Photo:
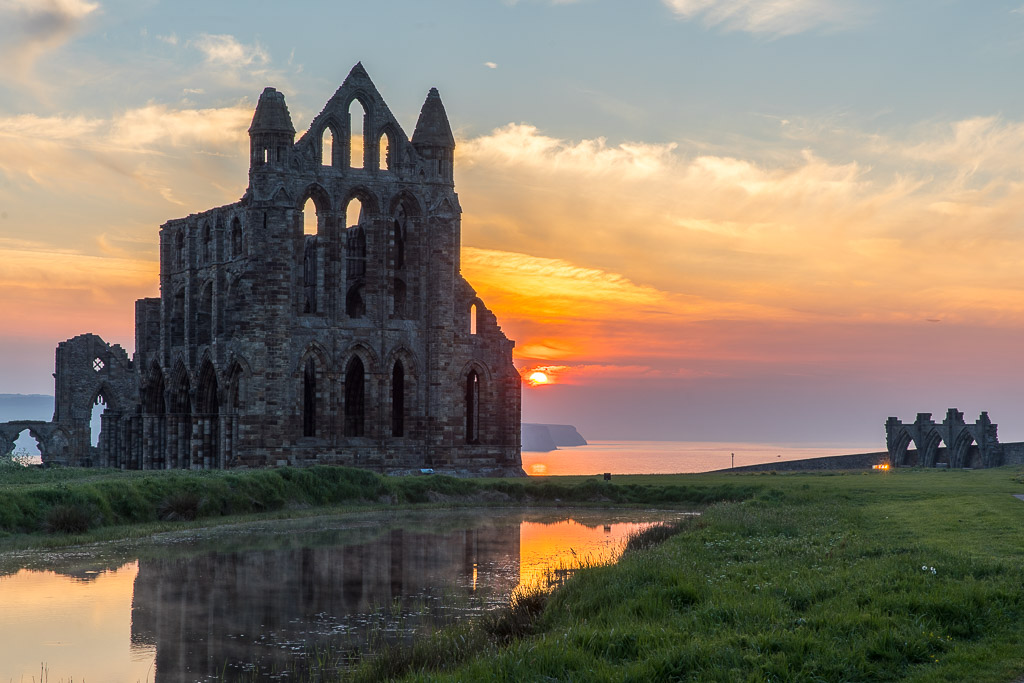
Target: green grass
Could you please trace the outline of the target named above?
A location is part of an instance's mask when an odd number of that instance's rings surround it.
[[[247,471],[171,471],[127,472],[115,470],[0,467],[0,547],[65,544],[135,535],[165,529],[170,524],[211,523],[219,519],[258,514],[301,514],[303,510],[342,506],[374,507],[419,505],[546,504],[556,505],[607,504],[696,507],[724,500],[741,500],[755,496],[761,487],[754,482],[682,483],[665,485],[608,483],[593,477],[572,480],[502,479],[460,479],[444,476],[385,477],[362,469],[319,466],[307,468],[285,468]]]
[[[417,642],[418,655],[383,653],[405,665],[391,668],[386,662],[368,662],[354,677],[368,679],[369,670],[407,676],[407,680],[768,681],[1014,681],[1024,674],[1024,503],[1010,494],[1024,492],[1022,471],[1005,468],[985,471],[902,471],[870,474],[708,475],[620,478],[624,485],[686,485],[765,484],[754,499],[713,505],[686,530],[625,554],[618,564],[581,570],[553,593],[526,633],[503,644],[485,637],[486,628],[460,628]],[[430,651],[447,652],[447,657],[430,657]]]

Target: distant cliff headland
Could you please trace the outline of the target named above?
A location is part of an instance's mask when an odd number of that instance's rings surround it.
[[[522,423],[522,451],[547,452],[555,450],[559,447],[569,447],[587,445],[586,441],[573,425],[566,425],[530,423]]]

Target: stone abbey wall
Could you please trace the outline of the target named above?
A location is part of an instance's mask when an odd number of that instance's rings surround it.
[[[247,467],[290,464],[337,463],[390,471],[430,469],[459,474],[520,474],[520,377],[512,362],[513,345],[460,272],[461,210],[453,179],[455,141],[438,92],[430,89],[411,138],[407,137],[359,63],[298,140],[283,95],[270,87],[261,94],[250,129],[249,185],[239,202],[169,221],[160,228],[160,296],[136,302],[136,352],[130,361],[124,350],[89,333],[61,343],[57,351],[55,416],[50,428],[59,438],[39,438],[46,462],[142,469]],[[97,399],[106,403],[99,446],[90,446],[89,415]],[[303,231],[308,207],[316,207],[316,234]],[[354,135],[350,109],[363,114],[361,139]]]

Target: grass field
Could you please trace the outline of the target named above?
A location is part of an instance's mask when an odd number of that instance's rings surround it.
[[[459,479],[443,476],[386,477],[365,470],[326,466],[243,471],[128,471],[92,469],[37,469],[11,465],[0,467],[0,548],[62,545],[143,535],[184,524],[211,524],[254,515],[294,516],[329,507],[386,507],[420,505],[517,505],[521,504],[679,506],[691,508],[725,500],[741,500],[755,496],[759,487],[748,481],[612,484],[593,478],[555,479]]]
[[[1017,681],[1024,673],[1024,502],[1011,495],[1024,492],[1024,477],[1018,468],[982,471],[914,470],[864,474],[695,475],[620,478],[623,484],[714,485],[742,482],[759,487],[755,498],[712,505],[691,527],[650,549],[627,553],[616,565],[582,570],[551,595],[512,639],[495,637],[488,623],[423,639],[414,650],[386,653],[377,661],[366,662],[356,678],[407,675],[410,680],[765,681]]]
[[[168,525],[207,523],[262,511],[293,515],[324,505],[582,504],[703,507],[705,513],[658,543],[628,551],[616,565],[582,569],[552,593],[519,595],[509,609],[418,639],[414,648],[373,653],[344,678],[429,680],[744,681],[967,681],[1008,683],[1024,678],[1024,500],[1024,470],[1017,468],[971,471],[924,470],[860,473],[721,473],[616,477],[611,483],[584,476],[523,480],[458,480],[441,477],[391,478],[344,468],[224,473],[179,472],[137,473],[78,470],[3,470],[0,483],[0,545],[66,543],[100,534],[128,535]],[[70,534],[54,526],[53,509],[86,508],[88,529]],[[295,680],[330,680],[313,671]]]

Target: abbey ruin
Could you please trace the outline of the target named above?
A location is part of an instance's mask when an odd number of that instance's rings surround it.
[[[397,472],[426,468],[457,474],[520,475],[520,377],[512,362],[513,345],[460,272],[461,210],[453,179],[455,141],[437,89],[429,90],[410,140],[394,118],[361,64],[357,64],[298,141],[283,94],[267,87],[260,97],[250,126],[249,185],[238,202],[166,222],[160,229],[160,297],[137,300],[134,355],[89,333],[61,342],[56,350],[55,407],[53,421],[0,423],[0,453],[10,453],[18,434],[26,429],[38,440],[44,463],[136,469],[202,469],[333,463]],[[106,404],[96,447],[89,420],[96,402]],[[305,215],[315,207],[315,224]]]

